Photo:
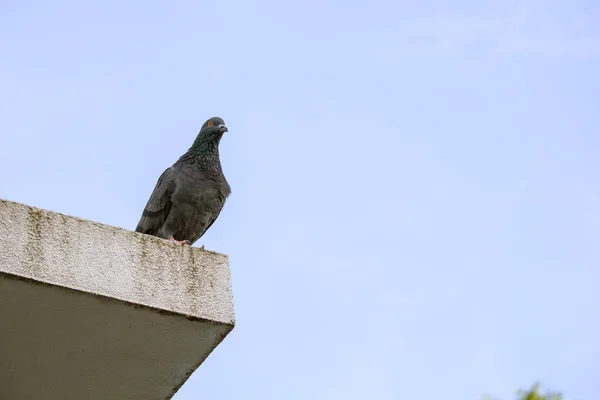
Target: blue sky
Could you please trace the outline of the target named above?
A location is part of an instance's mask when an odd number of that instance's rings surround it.
[[[598,154],[600,147],[600,3],[589,1],[360,1],[245,2],[239,1],[7,1],[0,2],[0,197],[133,230],[160,173],[188,149],[202,123],[214,114],[223,117],[230,129],[221,143],[221,160],[233,192],[218,221],[198,244],[230,255],[237,320],[235,329],[174,397],[178,400],[205,398],[298,400],[477,399],[486,392],[510,400],[515,390],[539,380],[577,400],[600,399],[600,295],[596,291],[600,277],[600,165]]]

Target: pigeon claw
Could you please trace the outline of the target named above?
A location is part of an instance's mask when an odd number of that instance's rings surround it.
[[[185,240],[179,241],[175,239],[171,236],[169,239],[170,241],[175,242],[183,246],[184,245],[190,245],[190,241],[189,240]]]

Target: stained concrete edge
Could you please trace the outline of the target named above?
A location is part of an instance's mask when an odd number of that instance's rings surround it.
[[[111,298],[188,317],[234,326],[235,320],[229,263],[226,255],[189,246],[182,246],[154,237],[80,218],[66,215],[6,200],[0,199],[0,272],[41,282]]]

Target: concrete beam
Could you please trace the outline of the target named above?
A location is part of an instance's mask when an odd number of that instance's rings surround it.
[[[76,400],[169,399],[232,329],[235,324],[228,256],[191,247],[184,247],[153,237],[0,199],[0,399],[7,400]]]

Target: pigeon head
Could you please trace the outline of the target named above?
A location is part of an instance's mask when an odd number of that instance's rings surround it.
[[[210,138],[219,139],[224,133],[228,131],[228,130],[223,119],[218,117],[212,117],[205,122],[202,126],[199,135],[205,138]]]
[[[188,151],[180,159],[180,161],[190,160],[194,162],[200,159],[205,159],[218,160],[218,147],[223,134],[229,130],[222,119],[218,117],[212,117],[203,124],[194,142]]]

